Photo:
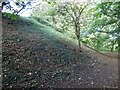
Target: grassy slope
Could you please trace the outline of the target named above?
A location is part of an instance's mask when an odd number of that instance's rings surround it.
[[[3,83],[4,87],[28,87],[32,86],[39,87],[114,87],[118,84],[116,82],[117,74],[116,64],[113,68],[113,64],[107,62],[108,58],[106,58],[101,55],[102,58],[97,57],[98,53],[96,57],[92,57],[97,53],[93,52],[90,48],[89,50],[84,47],[83,46],[84,51],[81,53],[75,51],[76,45],[76,41],[67,37],[60,33],[55,31],[54,29],[48,26],[42,24],[32,19],[25,19],[21,18],[14,22],[14,24],[8,24],[9,20],[3,19],[3,74],[4,72],[3,79]],[[108,76],[112,77],[112,79],[109,79]],[[111,69],[110,71],[111,67],[112,65],[112,71]],[[106,72],[107,71],[106,75],[104,72]],[[100,71],[97,70],[100,69]],[[105,80],[104,82],[102,81]]]

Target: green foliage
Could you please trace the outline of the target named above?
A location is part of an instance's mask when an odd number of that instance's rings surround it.
[[[81,42],[82,40],[82,43],[87,44],[89,44],[89,39],[87,38],[82,38]]]
[[[12,14],[10,18],[12,21],[17,20],[17,16],[13,14]]]
[[[117,44],[119,43],[115,43],[116,39],[113,38],[118,38],[119,29],[118,28],[119,26],[118,25],[119,17],[120,13],[119,12],[120,2],[103,2],[95,5],[97,6],[92,8],[89,11],[90,15],[89,18],[89,22],[87,22],[89,26],[86,27],[86,29],[88,33],[89,36],[91,35],[89,34],[93,34],[94,35],[96,39],[91,38],[89,37],[89,38],[91,42],[90,45],[91,46],[97,49],[98,50],[104,50],[102,49],[107,50],[107,49],[112,50],[116,50],[116,48],[113,49],[113,47],[118,46]],[[100,32],[100,34],[101,35],[97,36],[94,34],[98,32]],[[98,45],[100,44],[101,46]]]
[[[58,12],[54,9],[48,11],[48,15],[53,16],[55,16],[57,13]]]
[[[17,20],[17,16],[13,14],[4,12],[3,14],[2,12],[2,16],[11,20],[12,21],[13,21]]]

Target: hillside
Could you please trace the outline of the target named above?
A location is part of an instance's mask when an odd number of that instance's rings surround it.
[[[6,88],[27,87],[41,87],[39,88],[46,87],[67,88],[101,88],[105,87],[109,88],[113,88],[117,87],[118,75],[118,66],[117,59],[108,57],[97,52],[85,46],[82,46],[83,52],[80,52],[76,51],[76,41],[75,41],[60,33],[56,31],[52,28],[29,18],[28,19],[20,18],[12,24],[11,24],[7,22],[11,22],[7,19],[3,18],[3,25],[2,23],[3,29],[3,59],[2,63],[3,71],[3,87]]]

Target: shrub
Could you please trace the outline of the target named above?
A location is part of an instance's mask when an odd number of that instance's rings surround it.
[[[13,14],[4,12],[3,14],[2,12],[2,17],[4,17],[10,19],[12,21],[13,21],[17,20],[17,16]]]

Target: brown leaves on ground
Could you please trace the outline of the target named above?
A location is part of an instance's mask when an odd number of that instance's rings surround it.
[[[62,87],[71,88],[92,88],[90,87],[98,88],[109,87],[114,88],[112,87],[117,87],[117,81],[118,77],[117,68],[117,63],[112,63],[112,60],[109,60],[110,63],[108,63],[108,58],[105,58],[96,53],[92,53],[92,51],[87,49],[83,48],[83,52],[78,53],[74,50],[72,46],[65,44],[62,40],[62,43],[60,40],[56,40],[58,43],[55,42],[50,40],[47,36],[45,37],[42,33],[31,33],[20,29],[22,28],[28,30],[25,26],[26,24],[23,25],[23,27],[17,29],[14,25],[18,25],[18,27],[19,27],[20,22],[12,25],[7,24],[7,20],[3,19],[3,63],[2,61],[3,67],[3,87],[5,88],[20,87],[53,87],[64,88]],[[29,26],[30,29],[33,26]]]

